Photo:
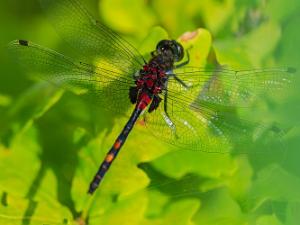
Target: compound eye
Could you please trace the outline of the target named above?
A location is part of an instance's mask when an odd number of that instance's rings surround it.
[[[184,49],[182,45],[176,41],[173,41],[174,45],[173,46],[173,52],[175,61],[178,62],[182,60],[184,56]]]
[[[167,51],[171,51],[175,62],[177,62],[182,60],[184,56],[184,49],[182,45],[176,41],[174,40],[163,40],[158,43],[156,48],[157,52],[162,53]]]
[[[166,49],[169,48],[170,44],[170,41],[168,40],[162,40],[157,44],[156,49],[156,50],[162,52]]]

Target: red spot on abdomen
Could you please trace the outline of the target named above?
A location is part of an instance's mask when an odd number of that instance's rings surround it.
[[[113,161],[114,157],[115,156],[111,153],[110,153],[106,156],[105,160],[107,163],[111,163]]]
[[[143,92],[142,92],[139,97],[139,101],[137,107],[138,109],[143,110],[150,104],[152,99],[150,97],[147,93]]]
[[[121,141],[119,140],[117,140],[114,145],[114,147],[117,151],[119,149],[121,145]]]

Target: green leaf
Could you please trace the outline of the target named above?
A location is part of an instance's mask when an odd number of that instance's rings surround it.
[[[62,207],[59,203],[55,202],[51,203],[47,202],[45,203],[32,201],[11,195],[6,192],[1,192],[2,198],[2,204],[0,204],[0,223],[7,225],[19,225],[23,224],[38,225],[44,224],[59,225],[68,225],[75,224],[71,221],[73,221],[72,215],[66,207]]]
[[[252,184],[253,170],[251,166],[247,156],[241,156],[241,155],[237,157],[236,156],[234,161],[236,165],[236,169],[232,175],[227,178],[228,180],[228,186],[232,195],[233,195],[235,199],[242,199],[247,193]]]
[[[0,120],[3,120],[4,127],[3,125],[0,129],[0,132],[2,128],[2,132],[6,132],[10,129],[17,124],[20,130],[25,130],[31,126],[34,121],[44,115],[61,97],[64,91],[45,82],[41,82],[31,87],[27,90],[23,92],[17,100],[11,104],[11,106],[4,116]]]
[[[184,32],[195,29],[195,25],[192,19],[197,12],[198,7],[198,1],[186,0],[188,1],[177,0],[173,0],[171,5],[169,1],[163,1],[153,0],[152,3],[153,9],[157,16],[157,20],[166,28],[173,38],[177,37]]]
[[[257,178],[253,182],[253,184],[247,194],[245,202],[243,202],[244,206],[248,209],[254,209],[269,201],[271,203],[275,201],[288,202],[300,202],[300,195],[299,191],[300,185],[300,179],[281,168],[279,165],[272,165],[266,168],[265,168],[259,172]]]
[[[30,188],[30,186],[34,179],[37,174],[41,164],[39,160],[38,155],[40,151],[39,147],[36,141],[36,130],[30,129],[21,135],[17,136],[13,139],[10,149],[1,146],[0,155],[1,160],[0,169],[1,170],[0,177],[1,182],[0,185],[1,189],[21,196],[26,196]],[[24,150],[24,145],[26,147]]]
[[[11,98],[8,96],[0,94],[0,107],[7,106],[9,106],[11,103]]]
[[[238,225],[243,224],[244,220],[243,215],[236,201],[232,198],[227,190],[224,188],[222,189],[217,189],[213,191],[207,193],[206,195],[202,196],[202,207],[194,218],[195,218],[196,224],[200,224],[213,225],[217,224],[228,225]]]
[[[102,202],[101,207],[104,209],[112,204],[109,199],[117,195],[119,199],[127,198],[126,197],[145,189],[149,183],[149,179],[145,173],[138,167],[139,163],[151,161],[156,158],[167,152],[167,148],[165,148],[163,144],[154,141],[154,138],[148,135],[143,133],[144,128],[137,125],[130,135],[126,143],[106,175],[92,200],[87,199],[86,194],[88,187],[100,164],[104,159],[106,154],[110,148],[116,137],[121,130],[121,125],[119,126],[115,126],[111,133],[107,135],[106,132],[102,133],[99,139],[92,140],[89,144],[80,151],[79,156],[79,162],[73,182],[72,195],[78,211],[87,210],[83,208],[98,201]],[[125,124],[125,120],[120,120],[120,124]],[[139,145],[136,145],[135,140],[139,139]],[[142,146],[149,146],[151,142],[151,147],[146,148]]]
[[[148,58],[149,58],[152,51],[155,50],[156,44],[161,40],[169,38],[168,35],[168,33],[161,27],[158,26],[154,27],[150,30],[148,35],[147,36],[141,43],[139,47],[139,51]]]
[[[186,199],[179,201],[175,202],[168,207],[167,208],[163,214],[157,219],[149,219],[143,222],[143,224],[148,225],[174,225],[172,224],[181,225],[195,225],[194,220],[193,222],[193,217],[199,208],[200,206],[200,201],[195,199]]]
[[[300,6],[299,1],[295,0],[289,0],[282,2],[284,1],[276,0],[270,0],[266,6],[265,10],[264,10],[267,16],[271,17],[273,20],[283,23],[281,22],[285,22],[291,15],[299,13],[298,12],[298,10]]]
[[[249,34],[243,38],[241,45],[245,47],[245,52],[248,56],[252,65],[255,66],[261,66],[265,59],[269,56],[271,56],[279,42],[281,35],[281,30],[279,25],[275,23],[269,22],[265,22],[267,23],[264,23],[254,31],[253,31]],[[267,38],[266,37],[271,34],[272,36],[271,38]]]
[[[287,211],[286,216],[287,214],[286,224],[289,225],[294,225],[298,223],[299,220],[300,222],[300,213],[299,215],[300,209],[300,203],[298,202],[292,202],[290,203],[289,203],[287,207]]]
[[[236,167],[235,163],[231,159],[230,155],[226,154],[213,154],[205,153],[190,151],[179,150],[177,151],[173,151],[167,154],[152,162],[155,168],[161,171],[168,176],[179,178],[188,172],[192,173],[196,173],[204,177],[218,178],[227,174],[231,174]]]
[[[100,224],[106,225],[104,224],[111,225],[119,224],[130,225],[136,225],[141,224],[142,219],[146,209],[147,203],[147,195],[144,193],[140,193],[128,197],[116,202],[109,207],[104,211],[102,205],[100,198],[93,206],[89,212],[89,225]]]
[[[145,2],[136,0],[105,0],[101,1],[100,8],[100,13],[103,18],[110,27],[114,29],[127,34],[134,33],[135,35],[142,34],[149,30],[150,27],[154,25],[155,17],[154,13],[148,8]]]
[[[2,224],[22,224],[22,221],[30,221],[30,224],[39,224],[43,223],[47,224],[72,224],[72,217],[71,212],[57,201],[57,180],[52,171],[48,170],[43,170],[39,157],[40,151],[36,138],[36,130],[31,127],[20,135],[15,136],[9,149],[0,148],[0,156],[1,160],[0,169],[2,171],[0,174],[0,188],[2,196],[2,205],[0,205],[0,221],[6,221]]]
[[[212,45],[212,39],[211,35],[209,31],[201,28],[198,29],[192,32],[187,32],[182,35],[179,39],[186,51],[188,51],[190,55],[190,62],[188,66],[202,67],[206,64],[208,56],[210,52]]]
[[[216,49],[217,57],[222,64],[229,65],[233,68],[237,69],[243,67],[241,68],[246,69],[250,67],[248,66],[260,67],[265,64],[266,59],[270,57],[273,53],[275,49],[279,42],[281,35],[281,30],[279,25],[275,23],[271,22],[265,22],[256,29],[241,38],[235,38],[222,40],[216,42]],[[272,38],[266,38],[271,34],[272,34]]]
[[[257,219],[256,222],[257,225],[282,225],[282,224],[275,215],[270,215],[272,216],[262,216]]]
[[[218,1],[215,0],[211,1],[199,1],[199,11],[200,11],[206,26],[214,35],[218,33],[226,24],[229,19],[232,15],[236,15],[237,12],[236,9],[237,8],[234,1]]]

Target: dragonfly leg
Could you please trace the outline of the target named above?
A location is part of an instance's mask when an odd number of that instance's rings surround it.
[[[168,102],[167,104],[168,94],[167,90],[166,88],[164,95],[164,110],[165,114],[163,116],[165,121],[172,131],[176,138],[178,138],[177,134],[176,133],[176,127],[172,120],[171,119],[168,112],[168,106],[167,108]]]
[[[174,79],[178,82],[184,87],[187,89],[190,87],[185,83],[175,74],[168,74],[173,77],[174,77]]]
[[[164,111],[167,117],[169,118],[167,107],[167,103],[168,93],[168,89],[166,89],[164,95]]]

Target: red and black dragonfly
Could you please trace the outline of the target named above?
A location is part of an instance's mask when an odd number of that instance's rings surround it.
[[[13,41],[9,46],[10,50],[14,52],[22,63],[39,74],[41,78],[68,89],[79,88],[83,90],[84,95],[92,98],[96,104],[111,111],[131,116],[104,160],[90,185],[89,193],[93,193],[96,189],[126,140],[131,130],[139,117],[143,118],[150,131],[161,139],[187,149],[202,151],[211,151],[211,146],[216,145],[215,151],[225,152],[216,146],[223,142],[227,142],[230,135],[235,131],[240,136],[249,134],[248,127],[243,123],[236,124],[227,119],[232,117],[229,108],[246,105],[255,95],[264,91],[281,89],[291,82],[291,76],[294,70],[289,68],[281,69],[246,70],[238,71],[218,68],[213,70],[189,67],[189,54],[180,43],[174,40],[163,40],[159,42],[148,61],[130,44],[108,28],[94,19],[82,5],[76,0],[41,0],[42,5],[50,12],[49,16],[57,30],[67,42],[77,50],[85,58],[78,62],[57,52],[24,40]],[[183,61],[185,55],[187,60]]]

